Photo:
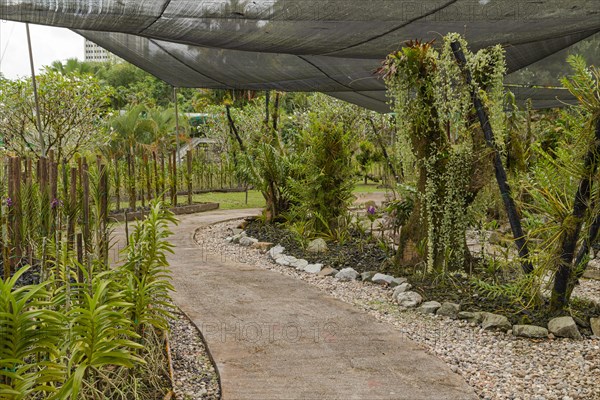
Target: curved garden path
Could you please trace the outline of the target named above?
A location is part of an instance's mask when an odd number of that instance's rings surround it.
[[[220,373],[223,400],[362,399],[368,400],[387,399],[451,399],[464,400],[477,398],[472,389],[442,361],[422,350],[392,327],[345,303],[331,297],[309,284],[275,272],[245,264],[198,246],[192,238],[196,229],[216,222],[257,214],[258,210],[220,210],[216,211],[179,217],[181,223],[173,229],[172,241],[176,246],[175,253],[169,257],[176,291],[173,297],[178,306],[188,315],[202,332]],[[117,229],[117,237],[123,237],[122,229]]]

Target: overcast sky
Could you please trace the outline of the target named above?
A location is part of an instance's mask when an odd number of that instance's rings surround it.
[[[69,58],[77,58],[82,60],[84,55],[84,38],[67,29],[35,25],[30,25],[34,61],[36,70],[40,70],[44,65],[48,65],[56,60],[65,60]],[[30,74],[29,58],[28,54],[25,24],[0,20],[0,71],[8,78],[12,79],[25,76]]]

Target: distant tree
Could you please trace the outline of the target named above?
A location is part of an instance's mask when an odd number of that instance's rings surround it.
[[[24,79],[4,82],[0,89],[0,131],[4,134],[5,146],[10,150],[22,155],[32,154],[38,157],[45,151],[53,149],[58,159],[69,159],[78,151],[95,148],[98,144],[107,141],[100,128],[101,118],[108,112],[110,89],[102,86],[96,78],[75,73],[69,76],[49,70],[37,78],[40,107],[40,114],[43,142],[40,141],[36,118],[36,108],[31,79]]]
[[[364,184],[367,184],[368,179],[369,169],[373,164],[381,159],[381,155],[376,150],[376,148],[373,143],[368,140],[364,140],[360,142],[359,147],[360,152],[356,156],[356,160],[358,163],[361,172],[364,179]]]
[[[143,147],[150,144],[156,130],[156,124],[150,119],[146,118],[147,110],[142,104],[129,109],[125,113],[115,116],[110,122],[110,129],[112,133],[112,138],[113,146],[110,148],[127,155],[128,174],[127,175],[127,183],[129,194],[130,209],[135,211],[136,205],[136,180],[135,161],[140,152]]]
[[[96,75],[100,73],[105,67],[106,69],[105,63],[81,61],[75,58],[71,58],[63,62],[58,60],[53,62],[49,65],[45,67],[46,71],[56,72],[65,75]]]

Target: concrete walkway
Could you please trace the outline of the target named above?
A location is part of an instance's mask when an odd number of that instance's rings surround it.
[[[278,273],[227,260],[209,249],[202,249],[193,242],[195,228],[219,221],[257,214],[258,210],[219,211],[182,216],[171,240],[176,245],[175,254],[169,257],[173,273],[175,289],[174,300],[191,318],[203,333],[221,376],[223,400],[247,400],[394,399],[451,399],[464,400],[477,398],[471,388],[442,361],[426,353],[392,327],[345,303],[331,297],[307,283]]]

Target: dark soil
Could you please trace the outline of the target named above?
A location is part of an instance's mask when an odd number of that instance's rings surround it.
[[[39,265],[35,265],[30,267],[27,271],[20,276],[16,283],[16,287],[20,287],[28,285],[32,285],[40,283],[40,274],[41,270]],[[4,279],[4,267],[0,262],[0,278]],[[11,271],[11,277],[14,276],[15,271]]]
[[[512,324],[529,324],[541,326],[547,326],[548,321],[558,316],[567,315],[572,315],[579,326],[581,333],[588,336],[592,334],[588,321],[592,317],[600,316],[600,306],[590,301],[575,298],[571,300],[570,309],[561,313],[551,313],[548,301],[536,307],[527,305],[525,300],[520,302],[504,296],[490,297],[480,292],[472,283],[472,278],[458,274],[442,278],[429,275],[413,274],[406,276],[413,286],[415,290],[423,296],[424,301],[453,302],[461,305],[461,311],[485,311],[505,315]]]
[[[386,251],[374,240],[355,234],[344,243],[328,242],[329,251],[324,254],[313,254],[306,252],[301,242],[289,231],[281,225],[266,225],[257,220],[251,220],[245,229],[247,234],[261,241],[280,244],[286,248],[286,254],[305,259],[312,263],[320,263],[338,270],[349,267],[354,268],[357,272],[374,271],[406,277],[413,286],[413,290],[419,292],[425,301],[452,302],[460,304],[463,311],[484,311],[505,315],[514,324],[531,324],[545,327],[549,320],[560,315],[572,315],[579,326],[581,333],[588,336],[592,334],[588,322],[590,317],[600,316],[600,305],[588,301],[575,298],[571,301],[570,309],[560,314],[549,313],[549,304],[543,304],[537,307],[528,306],[525,301],[519,302],[504,296],[491,297],[481,292],[473,283],[473,277],[460,274],[439,276],[422,273],[422,268],[396,266],[393,262],[393,253]],[[484,272],[475,271],[473,275],[484,281],[490,281]]]
[[[375,240],[361,237],[357,234],[352,235],[350,239],[343,243],[335,242],[328,242],[328,252],[319,254],[314,254],[306,252],[302,244],[292,233],[277,225],[266,225],[254,220],[244,229],[248,235],[264,242],[280,244],[286,248],[285,254],[305,259],[311,263],[320,263],[338,270],[349,267],[353,268],[358,272],[372,271],[385,272],[389,270],[391,257],[379,246]]]

